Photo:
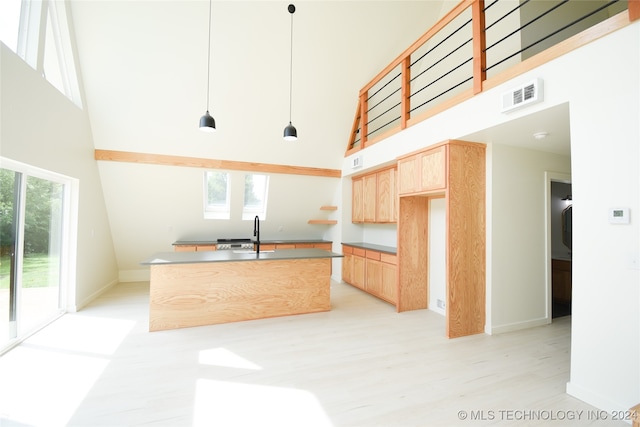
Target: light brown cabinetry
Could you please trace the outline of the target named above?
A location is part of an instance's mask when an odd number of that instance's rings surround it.
[[[431,198],[445,198],[446,214],[446,336],[450,338],[480,333],[484,332],[485,318],[486,235],[485,216],[485,144],[450,140],[398,159],[399,198],[398,247],[398,311],[428,308],[428,243],[429,239],[428,222]]]
[[[194,252],[199,251],[197,252],[206,251],[215,251],[217,246],[213,245],[175,245],[174,248],[174,252]]]
[[[397,301],[397,275],[396,256],[386,253],[343,245],[343,272],[342,277],[343,281],[395,305]]]
[[[397,197],[396,182],[397,168],[395,167],[385,168],[356,177],[352,178],[352,222],[357,223],[391,223],[397,221]]]
[[[444,190],[447,183],[446,167],[447,161],[447,145],[437,147],[413,154],[398,160],[399,190],[399,195],[405,195],[415,193],[419,193],[436,190]]]

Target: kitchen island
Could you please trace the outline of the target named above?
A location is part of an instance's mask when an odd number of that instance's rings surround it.
[[[156,331],[289,315],[330,311],[330,293],[331,259],[343,255],[320,249],[284,249],[257,253],[250,251],[165,252],[156,254],[141,263],[150,266],[150,294],[149,331]]]

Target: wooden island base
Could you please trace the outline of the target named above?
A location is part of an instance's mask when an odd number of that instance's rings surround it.
[[[306,259],[266,260],[231,262],[169,264],[150,265],[150,300],[149,331],[157,331],[282,316],[326,311],[330,311],[330,290],[331,258]]]

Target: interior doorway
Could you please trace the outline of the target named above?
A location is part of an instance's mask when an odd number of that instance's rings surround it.
[[[548,264],[550,273],[549,280],[548,305],[552,319],[571,315],[572,295],[572,192],[570,175],[562,174],[548,174],[548,212],[547,233],[549,242],[548,246]]]

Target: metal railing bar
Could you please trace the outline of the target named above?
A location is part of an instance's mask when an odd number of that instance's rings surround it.
[[[367,136],[371,135],[379,130],[384,128],[394,122],[401,119],[401,116],[399,116],[394,119],[386,123],[372,131],[369,132]]]
[[[367,125],[371,124],[373,122],[384,115],[401,105],[401,103],[396,103],[396,104],[392,106],[385,111],[380,114],[367,122]]]
[[[433,81],[414,92],[408,97],[410,98],[417,94],[426,89],[440,80],[446,77],[455,71],[468,63],[473,60],[473,57],[472,57],[461,63],[455,67],[449,70],[449,71]]]
[[[547,39],[570,27],[612,5],[613,4],[618,2],[620,0],[611,0],[606,4],[585,15],[558,29],[546,36],[532,43],[520,50],[507,57],[485,69],[487,71],[496,66],[525,51]]]
[[[473,76],[464,80],[441,93],[430,99],[411,109],[410,112],[412,112],[431,102],[436,99],[445,94],[466,83],[472,80],[473,80]]]
[[[501,17],[491,24],[485,26],[485,32],[492,27],[519,9],[531,0],[524,0],[524,1],[507,13]],[[499,0],[496,0],[496,4],[497,2]]]
[[[418,74],[414,77],[410,79],[410,82],[412,82],[431,69],[447,58],[454,53],[469,43],[473,41],[473,38],[470,38],[445,56]]]
[[[494,1],[490,4],[486,6],[485,6],[484,10],[486,13],[486,9],[487,10],[494,5],[500,1],[501,0],[496,0]]]
[[[556,9],[561,6],[567,3],[570,0],[562,0],[562,1],[546,11],[540,15],[539,15],[527,23],[523,25],[507,35],[491,45],[485,48],[485,53],[490,49],[516,33],[522,30],[533,23],[542,18]]]
[[[397,89],[390,93],[384,98],[382,99],[377,103],[369,108],[368,107],[367,113],[371,112],[373,110],[378,106],[395,94],[399,92],[402,89],[400,88]]]
[[[367,97],[367,102],[394,81],[400,76],[401,76],[401,72],[397,74],[381,87],[373,93]]]
[[[438,43],[410,64],[410,67],[422,59],[433,51],[458,32],[459,31],[461,30],[471,22],[472,22],[472,19],[470,19],[460,26],[454,31],[445,38]]]

